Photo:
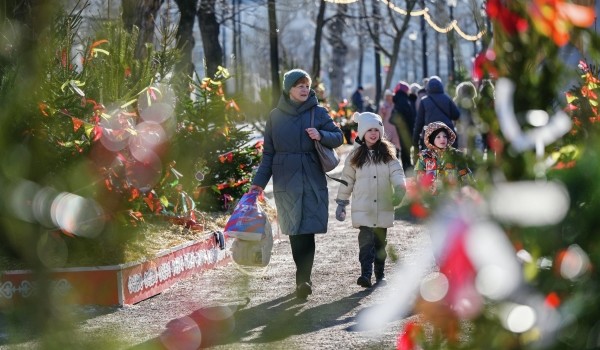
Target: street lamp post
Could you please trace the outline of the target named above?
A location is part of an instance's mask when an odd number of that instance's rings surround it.
[[[453,45],[454,47],[454,40],[453,31],[451,31],[448,36],[449,54],[449,81],[454,85],[455,73],[454,50]],[[448,0],[447,2],[449,7],[450,23],[454,23],[454,9],[457,5],[457,0]]]
[[[429,77],[428,76],[428,72],[427,47],[427,34],[425,20],[425,16],[421,16],[421,20],[420,25],[421,25],[422,51],[422,58],[423,78]],[[425,7],[425,0],[420,0],[420,4],[422,9],[426,8]]]
[[[409,33],[408,37],[411,42],[411,50],[412,66],[413,70],[412,71],[413,75],[411,81],[415,82],[417,79],[416,56],[415,58],[416,53],[415,49],[415,45],[418,35],[416,31],[413,31]]]

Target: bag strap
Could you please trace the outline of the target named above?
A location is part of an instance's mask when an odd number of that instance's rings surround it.
[[[433,98],[431,98],[431,102],[451,121],[452,120],[450,116],[437,104]]]
[[[326,173],[325,174],[326,176],[332,180],[333,180],[342,184],[346,186],[348,186],[348,182],[339,178],[336,178],[332,177]]]
[[[345,185],[345,186],[349,186],[348,185],[347,181],[337,178],[332,177],[326,173],[325,174],[326,176],[332,180],[339,182]],[[312,107],[310,111],[311,119],[310,127],[313,128],[314,126],[314,111],[315,107]],[[314,142],[319,142],[318,140],[314,140]]]

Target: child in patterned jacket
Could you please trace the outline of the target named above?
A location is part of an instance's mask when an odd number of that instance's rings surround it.
[[[444,122],[432,122],[426,128],[424,134],[424,142],[427,148],[419,152],[418,159],[415,165],[415,171],[417,183],[426,185],[432,195],[439,195],[442,190],[455,188],[468,185],[472,183],[472,173],[467,164],[465,154],[451,146],[454,142],[456,138],[455,133]]]

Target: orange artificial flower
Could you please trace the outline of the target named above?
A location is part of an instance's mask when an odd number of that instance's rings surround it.
[[[82,120],[74,117],[71,117],[73,124],[74,133],[75,131],[76,133],[79,129],[84,123]]]
[[[40,111],[42,114],[43,115],[47,117],[49,116],[48,112],[47,112],[49,107],[48,106],[47,104],[40,102],[38,105],[38,107]]]
[[[232,99],[230,100],[229,100],[225,107],[227,111],[228,110],[233,108],[235,111],[240,112],[240,109],[236,102]]]
[[[95,42],[91,45],[89,55],[89,59],[94,58],[92,57],[97,57],[97,54],[100,53],[100,52],[105,54],[108,55],[108,51],[101,49],[100,49],[97,47],[103,44],[108,43],[108,40],[104,39],[103,39]]]
[[[593,8],[569,3],[563,0],[533,0],[529,5],[529,9],[535,29],[540,33],[550,38],[559,46],[563,46],[568,43],[570,36],[569,32],[573,26],[580,27],[589,27],[594,23],[595,17],[595,12]]]

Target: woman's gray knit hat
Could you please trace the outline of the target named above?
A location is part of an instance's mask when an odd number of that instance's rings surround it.
[[[311,85],[312,80],[311,80],[310,76],[306,71],[299,69],[292,69],[284,74],[283,79],[283,92],[289,95],[289,91],[300,78],[306,77],[309,81],[309,85]]]

